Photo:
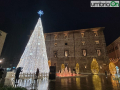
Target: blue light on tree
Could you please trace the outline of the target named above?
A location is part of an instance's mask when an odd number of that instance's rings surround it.
[[[41,15],[45,14],[44,13],[41,9],[38,13],[40,16],[41,18]]]

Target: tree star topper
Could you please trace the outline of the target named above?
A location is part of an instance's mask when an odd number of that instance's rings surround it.
[[[40,15],[41,18],[41,15],[45,14],[44,13],[41,9],[39,12],[38,10],[38,14]]]

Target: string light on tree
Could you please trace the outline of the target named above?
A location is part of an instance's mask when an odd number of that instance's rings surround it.
[[[22,56],[21,57],[20,61],[17,67],[23,67],[23,73],[35,73],[37,69],[38,68],[39,68],[39,72],[42,73],[49,73],[48,59],[47,56],[45,43],[42,24],[41,18],[40,18],[39,18],[37,23],[31,36],[25,49]],[[43,11],[40,10],[38,13],[40,16],[41,17],[42,14],[43,16]]]

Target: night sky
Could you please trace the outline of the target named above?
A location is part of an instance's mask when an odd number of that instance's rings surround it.
[[[28,35],[30,35],[30,32],[32,29],[33,31],[39,17],[40,16],[36,13],[40,10],[42,10],[44,11],[44,15],[42,17],[42,21],[44,32],[45,33],[55,32],[62,31],[73,30],[90,28],[99,27],[105,27],[104,31],[106,43],[108,45],[120,36],[120,7],[114,8],[98,8],[90,7],[90,1],[87,2],[87,0],[0,0],[0,30],[4,31],[4,32],[8,33],[4,46],[2,54],[2,59],[4,57],[7,61],[11,61],[16,57],[21,56],[27,43],[29,38]]]

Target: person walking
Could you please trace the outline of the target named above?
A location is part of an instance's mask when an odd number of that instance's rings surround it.
[[[105,71],[106,79],[107,77],[107,71]]]
[[[36,75],[36,79],[38,79],[39,73],[39,69],[37,67]]]
[[[16,71],[15,78],[15,83],[19,83],[18,82],[19,76],[20,72],[22,72],[21,67],[18,67]],[[17,81],[17,82],[16,82],[16,81]]]

